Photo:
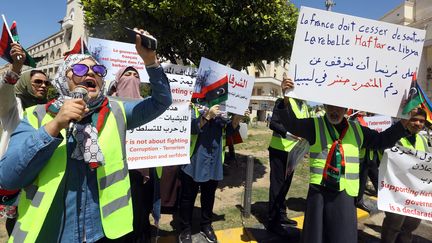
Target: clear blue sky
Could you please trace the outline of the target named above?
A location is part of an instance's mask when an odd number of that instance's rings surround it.
[[[332,11],[345,14],[366,18],[373,19],[377,20],[389,11],[393,9],[397,6],[404,2],[406,0],[332,0],[337,4],[332,7]],[[293,3],[299,8],[303,6],[311,7],[325,10],[325,0],[289,0]]]
[[[2,0],[0,7],[0,14],[5,14],[9,25],[11,24],[13,20],[17,21],[19,35],[20,33],[21,44],[26,48],[51,35],[60,30],[60,24],[57,22],[65,16],[66,8],[66,0]],[[405,0],[334,0],[337,5],[333,7],[333,11],[366,18],[377,19],[404,1]],[[298,8],[302,5],[316,8],[325,9],[324,4],[325,0],[291,0]],[[1,60],[0,64],[4,64]]]

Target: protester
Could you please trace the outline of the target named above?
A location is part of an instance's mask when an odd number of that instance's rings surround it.
[[[180,173],[181,183],[181,189],[179,213],[182,232],[179,234],[179,243],[191,243],[192,214],[196,197],[199,189],[201,193],[201,234],[205,237],[208,242],[218,242],[211,224],[212,222],[213,209],[216,189],[219,181],[223,179],[224,140],[226,135],[230,135],[238,128],[241,116],[233,115],[232,120],[227,121],[221,117],[221,113],[219,109],[219,105],[215,105],[208,109],[204,109],[202,115],[194,105],[192,110],[191,133],[191,163],[183,166]]]
[[[291,226],[296,226],[297,222],[288,218],[286,214],[286,210],[285,199],[290,187],[294,172],[295,171],[288,171],[287,165],[294,162],[287,159],[296,160],[300,159],[295,156],[287,156],[299,141],[301,139],[294,136],[287,132],[287,128],[274,116],[271,120],[270,127],[273,131],[273,133],[268,150],[269,150],[270,170],[269,208],[269,217],[267,229],[283,237],[289,236],[289,232],[285,227],[286,225]],[[305,101],[297,99],[288,98],[295,115],[298,119],[310,117],[309,114],[307,105]],[[275,103],[277,104],[282,102],[282,98]],[[277,109],[276,105],[273,110]],[[285,93],[284,89],[281,93]]]
[[[141,98],[140,91],[140,85],[141,83],[138,71],[133,67],[129,66],[130,67],[126,67],[119,69],[116,75],[115,86],[115,92],[116,92],[115,96],[129,98]]]
[[[7,148],[10,139],[10,135],[18,125],[23,115],[23,109],[38,104],[46,103],[47,88],[50,84],[44,72],[37,70],[33,70],[20,75],[23,64],[25,60],[25,54],[20,45],[16,43],[12,43],[11,54],[13,62],[10,69],[5,72],[0,83],[0,122],[1,126],[0,145],[0,158],[2,158]],[[1,203],[0,204],[0,215],[7,217],[6,224],[8,235],[10,235],[16,220],[17,213],[16,208],[19,190],[0,190]],[[15,57],[21,56],[20,61]]]
[[[103,79],[107,70],[89,55],[80,54],[70,55],[60,67],[53,83],[60,94],[59,98],[45,105],[34,106],[26,109],[26,115],[12,135],[9,148],[0,162],[0,187],[8,189],[23,189],[19,203],[19,216],[11,237],[11,241],[22,242],[84,242],[107,241],[118,238],[132,231],[132,205],[130,197],[130,185],[125,158],[125,137],[126,129],[133,129],[155,118],[166,110],[172,101],[168,81],[156,58],[155,52],[142,47],[139,35],[136,36],[136,49],[146,66],[153,89],[153,96],[143,100],[126,102],[109,101],[102,91],[105,84]],[[78,86],[88,86],[88,98],[72,98],[84,93],[75,91]]]
[[[133,211],[133,232],[132,232],[124,237],[125,242],[151,242],[151,226],[149,217],[153,207],[155,178],[156,174],[154,168],[148,169],[129,170],[129,175],[131,183],[131,192]],[[130,66],[119,69],[116,75],[115,85],[116,91],[114,95],[123,98],[142,99],[140,92],[140,85],[141,83],[138,71],[134,67]]]
[[[389,212],[385,212],[385,217],[382,225],[381,236],[381,242],[386,243],[390,243],[401,242],[406,243],[413,242],[413,231],[417,229],[421,222],[421,219]],[[427,140],[424,136],[418,133],[424,128],[426,120],[426,111],[420,108],[415,108],[410,113],[410,119],[408,120],[407,127],[411,134],[409,137],[406,137],[399,140],[398,144],[409,149],[425,152],[429,152]]]
[[[310,145],[310,181],[302,235],[303,242],[319,243],[321,242],[342,243],[357,242],[357,219],[354,199],[357,195],[359,187],[359,154],[361,148],[380,149],[392,146],[401,138],[409,134],[405,128],[406,121],[397,123],[381,133],[353,122],[348,122],[344,116],[348,109],[335,106],[325,105],[326,115],[320,118],[297,119],[290,105],[288,97],[282,102],[278,103],[273,117],[278,116],[283,125],[288,128],[289,132],[295,135],[306,139]],[[293,80],[288,78],[283,80],[282,88],[294,88]]]
[[[360,169],[359,176],[360,174],[359,183],[359,190],[358,194],[356,198],[356,207],[366,211],[366,212],[370,213],[371,209],[365,202],[363,198],[366,188],[367,181],[369,177],[373,185],[376,193],[378,190],[378,170],[380,158],[382,153],[376,150],[366,149],[362,149],[360,152]],[[356,121],[363,126],[368,126],[364,118],[368,114],[363,111],[359,111],[351,116],[350,119]]]

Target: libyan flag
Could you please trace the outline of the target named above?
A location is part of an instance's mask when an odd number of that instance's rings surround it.
[[[84,41],[81,40],[81,37],[80,37],[75,44],[72,50],[69,51],[64,53],[64,59],[66,59],[69,55],[76,54],[90,54],[90,53]]]
[[[0,42],[0,57],[9,62],[9,63],[13,63],[13,60],[10,54],[11,49],[11,45],[14,41],[19,43],[19,39],[16,22],[14,21],[10,29],[13,39],[9,36],[5,23],[3,24],[3,28],[1,37]],[[37,62],[43,59],[43,57],[34,58],[30,56],[28,52],[23,48],[24,54],[25,52],[26,58],[24,64],[25,65],[35,68]]]
[[[206,104],[210,107],[214,105],[218,104],[228,99],[228,75],[226,75],[212,83],[202,87],[200,91],[192,94],[192,101],[195,102],[202,104]],[[200,77],[202,78],[197,78],[197,82],[201,80],[202,85],[207,83],[206,77]]]
[[[407,100],[407,102],[403,109],[402,114],[407,114],[413,109],[417,107],[423,103],[425,101],[424,100],[420,92],[419,86],[417,82],[417,77],[416,72],[414,72],[412,78],[411,86],[410,87],[409,94]]]

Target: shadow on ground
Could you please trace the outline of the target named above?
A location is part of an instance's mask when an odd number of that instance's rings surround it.
[[[218,188],[222,189],[226,187],[230,188],[243,186],[246,177],[247,157],[246,155],[238,154],[236,156],[236,160],[226,159],[224,165],[224,179],[218,183]],[[254,183],[258,179],[263,177],[266,172],[265,171],[266,167],[256,158],[254,158],[254,162],[253,179]]]

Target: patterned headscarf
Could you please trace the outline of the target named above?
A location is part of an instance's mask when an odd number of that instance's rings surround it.
[[[108,101],[103,92],[105,82],[104,79],[98,97],[88,100],[87,105],[90,111],[84,117],[91,116],[91,123],[76,123],[72,134],[76,142],[76,146],[71,156],[73,159],[82,160],[92,169],[96,168],[104,164],[104,158],[98,143],[98,131],[101,129],[109,111]],[[78,63],[86,59],[92,59],[96,64],[100,64],[91,56],[86,54],[71,54],[60,67],[52,83],[60,95],[58,99],[52,101],[47,104],[47,111],[52,114],[57,114],[66,99],[71,99],[72,93],[69,89],[67,73],[73,65]]]

